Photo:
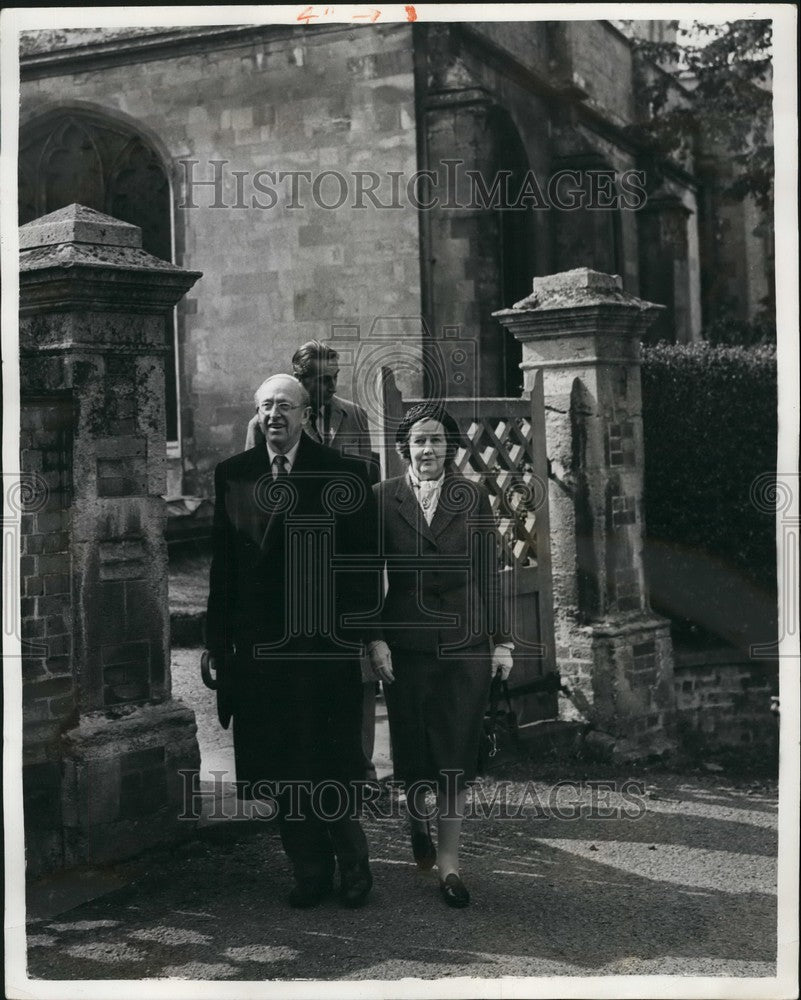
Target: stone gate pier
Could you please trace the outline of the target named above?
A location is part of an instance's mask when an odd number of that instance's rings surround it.
[[[20,273],[21,471],[38,489],[38,497],[21,514],[23,722],[23,786],[28,873],[34,875],[52,868],[113,860],[190,832],[192,823],[180,819],[183,784],[178,771],[200,766],[193,711],[171,697],[166,545],[164,539],[166,471],[164,367],[166,350],[164,317],[200,277],[144,252],[139,229],[89,209],[72,205],[20,227]]]
[[[532,388],[537,371],[543,374],[547,454],[550,462],[549,497],[557,668],[596,728],[641,746],[664,747],[673,739],[675,720],[672,647],[668,622],[650,611],[643,565],[643,486],[644,456],[641,413],[640,346],[641,336],[663,308],[624,293],[621,278],[583,268],[534,279],[532,294],[512,307],[492,314],[522,343],[525,389]],[[576,716],[573,704],[560,700],[565,719]]]

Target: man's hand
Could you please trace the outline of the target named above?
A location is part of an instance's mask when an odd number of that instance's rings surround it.
[[[500,672],[502,680],[507,680],[513,666],[512,650],[508,646],[502,645],[496,645],[492,654],[491,667],[491,671],[493,676]]]
[[[201,669],[205,685],[216,691],[218,718],[222,727],[228,729],[233,709],[233,683],[231,658],[225,655],[216,656],[208,652],[205,653],[201,662]]]
[[[391,654],[387,643],[383,640],[376,640],[368,645],[367,651],[370,661],[370,665],[376,678],[386,683],[391,683],[394,679],[394,675],[392,667]]]
[[[225,662],[226,658],[223,656],[218,656],[208,653],[208,665],[211,677],[214,683],[207,686],[212,686],[215,690],[220,688],[221,683],[224,684],[225,668]]]

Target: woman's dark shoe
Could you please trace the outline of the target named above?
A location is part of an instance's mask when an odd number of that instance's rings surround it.
[[[425,831],[412,826],[411,831],[411,839],[413,855],[418,866],[422,870],[429,870],[435,866],[437,856],[435,847],[430,834],[430,829],[427,823]]]
[[[451,873],[443,880],[439,880],[440,891],[448,906],[456,908],[463,908],[468,906],[470,902],[470,894],[466,887],[458,875]]]

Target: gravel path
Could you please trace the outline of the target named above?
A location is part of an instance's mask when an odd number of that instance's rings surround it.
[[[128,885],[58,916],[34,918],[29,927],[29,963],[32,976],[61,979],[181,977],[216,980],[441,978],[456,977],[631,975],[773,976],[776,945],[775,799],[769,794],[756,798],[736,789],[686,781],[671,788],[671,805],[644,797],[639,818],[557,818],[575,804],[591,805],[593,794],[515,781],[506,786],[507,807],[531,803],[534,789],[547,815],[536,817],[529,808],[517,818],[470,818],[465,823],[463,873],[474,900],[467,911],[449,911],[439,898],[435,872],[420,873],[411,861],[405,826],[397,800],[382,800],[383,814],[365,819],[376,885],[368,907],[359,911],[343,911],[332,899],[314,911],[293,912],[284,901],[291,882],[271,823],[211,823],[182,848],[157,852],[127,867]],[[615,793],[604,798],[606,812],[632,802]],[[494,780],[481,785],[487,799],[502,787]]]
[[[419,873],[411,860],[402,803],[397,793],[386,793],[365,821],[376,886],[364,910],[342,910],[333,899],[310,911],[292,911],[284,900],[292,884],[275,830],[269,822],[204,821],[191,840],[98,873],[84,873],[86,902],[45,885],[34,887],[29,898],[28,974],[37,979],[120,980],[108,994],[117,1000],[144,995],[142,986],[125,980],[166,977],[220,981],[426,979],[634,975],[766,977],[775,976],[777,809],[776,785],[732,781],[724,775],[678,775],[661,772],[592,774],[608,786],[588,784],[580,766],[517,764],[478,785],[464,830],[463,873],[474,900],[464,911],[450,911],[439,897],[436,872]],[[230,737],[217,723],[213,695],[198,682],[199,650],[175,650],[173,660],[174,693],[188,702],[197,714],[204,771],[232,765]],[[639,987],[637,996],[671,994],[657,983],[653,993]]]

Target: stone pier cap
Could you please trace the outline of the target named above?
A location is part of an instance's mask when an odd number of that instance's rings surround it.
[[[72,204],[19,227],[19,270],[22,290],[20,314],[58,305],[63,310],[91,308],[110,309],[124,308],[136,312],[168,311],[202,276],[202,272],[185,270],[142,249],[142,229],[80,204]],[[53,287],[54,274],[72,273],[68,292],[61,281]]]
[[[611,275],[586,268],[578,268],[569,271],[534,278],[532,293],[509,308],[494,312],[492,316],[505,325],[508,320],[522,319],[525,314],[590,307],[595,308],[609,306],[630,308],[638,313],[647,315],[650,320],[657,311],[663,310],[665,306],[642,300],[624,291],[621,275]]]

